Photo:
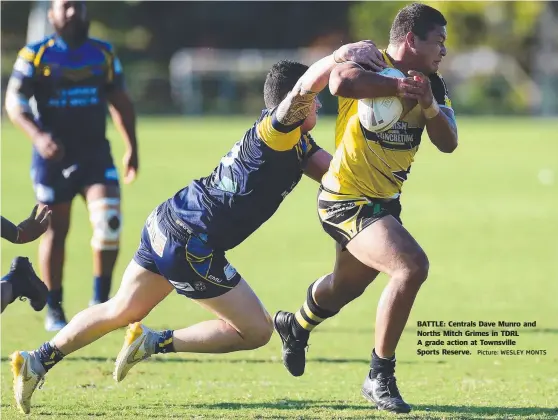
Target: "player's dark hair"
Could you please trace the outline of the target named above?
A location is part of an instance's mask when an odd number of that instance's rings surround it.
[[[419,3],[413,3],[401,9],[396,16],[392,24],[390,32],[390,43],[395,44],[399,43],[403,41],[408,32],[411,32],[424,41],[427,37],[428,33],[434,29],[436,25],[444,26],[448,23],[441,12],[427,5]]]
[[[286,96],[294,87],[301,76],[308,70],[308,66],[297,62],[286,60],[282,60],[272,66],[266,77],[264,85],[264,100],[266,108],[271,109],[279,105]]]

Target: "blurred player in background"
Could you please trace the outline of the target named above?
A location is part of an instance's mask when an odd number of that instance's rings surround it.
[[[92,239],[94,270],[94,291],[90,305],[108,301],[113,270],[118,254],[121,225],[119,180],[106,135],[106,111],[108,102],[113,120],[123,137],[127,150],[123,160],[126,184],[134,180],[138,169],[138,154],[135,129],[135,115],[132,103],[125,90],[121,64],[108,43],[88,37],[89,22],[87,18],[85,1],[54,0],[51,4],[49,19],[56,33],[38,42],[27,45],[19,53],[7,88],[6,107],[10,119],[25,132],[33,143],[32,179],[37,201],[50,207],[52,211],[52,222],[41,242],[39,251],[41,271],[49,290],[45,329],[56,332],[67,324],[62,306],[63,294],[62,283],[66,236],[69,230],[71,206],[74,197],[79,193],[86,200],[93,229]]]
[[[36,275],[28,259],[24,257],[17,257],[12,261],[10,272],[2,278],[0,283],[1,313],[10,304],[18,298],[28,298],[32,307],[35,311],[39,311],[43,309],[46,303],[48,291],[47,287]],[[23,244],[31,242],[35,240],[43,234],[48,228],[51,216],[51,212],[46,206],[42,208],[40,213],[37,215],[38,205],[33,208],[31,216],[20,223],[17,226],[7,219],[1,216],[1,237],[15,244]]]
[[[113,378],[120,382],[135,364],[157,353],[182,352],[205,353],[221,353],[258,348],[268,343],[273,331],[270,316],[250,286],[226,259],[225,252],[241,243],[272,216],[286,197],[298,183],[304,173],[318,182],[329,167],[331,156],[315,144],[308,132],[315,126],[320,105],[316,95],[326,87],[336,59],[340,61],[352,60],[377,68],[372,62],[382,62],[381,54],[370,41],[342,46],[336,54],[325,57],[310,67],[299,63],[282,61],[273,66],[266,79],[264,87],[265,109],[258,120],[232,148],[210,175],[192,182],[154,210],[148,218],[142,233],[139,248],[126,270],[119,291],[110,301],[87,309],[75,316],[68,325],[51,340],[32,352],[15,352],[12,356],[16,401],[22,412],[29,412],[32,393],[47,371],[65,356],[91,343],[109,332],[129,324],[124,343],[116,362]],[[154,331],[138,323],[174,289],[180,294],[195,300],[218,317],[180,330]]]
[[[383,292],[377,309],[375,333],[375,347],[372,352],[371,368],[362,387],[362,394],[381,409],[394,412],[409,412],[411,408],[401,397],[395,381],[395,351],[420,286],[426,280],[429,267],[427,256],[411,235],[402,225],[400,217],[401,207],[399,200],[403,183],[407,177],[425,127],[432,142],[441,152],[452,153],[457,146],[457,128],[446,87],[438,71],[439,64],[446,54],[446,20],[440,12],[426,5],[413,4],[401,9],[392,24],[388,49],[382,52],[386,63],[410,75],[405,79],[389,78],[364,69],[355,63],[340,64],[331,72],[330,91],[340,97],[336,131],[337,149],[328,172],[323,179],[318,201],[319,213],[323,228],[337,243],[335,270],[309,286],[305,303],[296,313],[278,312],[273,321],[283,343],[283,362],[293,376],[303,375],[305,366],[305,351],[310,333],[320,323],[338,313],[341,308],[362,294],[381,271],[391,277]],[[357,116],[357,99],[396,96],[404,99],[404,114],[390,131],[382,133],[369,132],[361,125]]]

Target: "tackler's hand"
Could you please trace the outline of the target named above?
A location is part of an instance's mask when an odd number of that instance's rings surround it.
[[[335,61],[339,63],[347,61],[352,61],[374,71],[380,71],[387,67],[382,54],[372,40],[365,40],[354,43],[344,45],[334,52],[333,56]]]

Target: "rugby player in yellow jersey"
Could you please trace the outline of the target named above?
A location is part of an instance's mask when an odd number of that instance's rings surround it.
[[[303,306],[295,313],[279,311],[275,316],[274,323],[283,343],[283,361],[290,373],[297,377],[304,373],[306,348],[310,332],[325,319],[333,316],[344,306],[362,294],[368,285],[382,272],[390,276],[377,308],[375,335],[375,347],[372,352],[371,368],[362,386],[362,394],[380,409],[401,413],[409,412],[411,408],[401,397],[395,381],[395,350],[406,323],[418,290],[427,277],[429,264],[426,254],[401,223],[399,196],[419,146],[424,127],[435,146],[444,153],[452,153],[457,146],[458,137],[454,115],[445,85],[438,71],[439,64],[446,54],[446,20],[440,12],[429,6],[414,3],[401,9],[392,24],[389,47],[383,52],[386,63],[410,76],[405,79],[387,78],[353,63],[341,63],[331,72],[329,85],[332,93],[340,97],[336,133],[337,149],[327,173],[323,178],[318,201],[320,219],[325,231],[338,242],[334,272],[324,276],[310,286]],[[392,129],[384,133],[373,133],[364,129],[357,116],[357,99],[396,95],[404,99],[404,114]]]

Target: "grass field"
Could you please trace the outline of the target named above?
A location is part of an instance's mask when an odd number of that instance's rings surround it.
[[[464,119],[460,120],[460,148],[452,155],[439,154],[425,137],[402,200],[404,222],[430,256],[430,278],[423,286],[398,350],[398,380],[401,391],[414,410],[408,418],[445,419],[558,419],[558,140],[555,120],[495,119]],[[280,340],[275,334],[268,346],[257,350],[227,355],[173,355],[157,357],[136,367],[123,383],[117,385],[110,375],[124,336],[124,330],[115,331],[89,347],[70,356],[48,374],[44,387],[34,394],[32,418],[291,418],[352,419],[393,417],[374,410],[359,394],[371,351],[376,304],[387,278],[381,276],[363,296],[317,329],[311,340],[306,374],[300,378],[291,378],[280,362]],[[123,188],[123,244],[112,292],[136,247],[144,220],[154,207],[194,178],[208,174],[243,132],[250,119],[148,119],[140,119],[141,167],[137,183]],[[298,309],[309,283],[332,268],[333,242],[320,228],[315,210],[316,184],[305,178],[268,223],[228,256],[260,296],[271,314],[279,309]],[[417,356],[417,320],[460,321],[536,321],[536,328],[520,329],[516,349],[545,349],[547,356],[477,356]],[[16,302],[2,314],[1,383],[2,419],[22,418],[14,406],[8,357],[15,349],[33,349],[53,336],[43,330],[43,314],[34,313],[25,302]],[[28,174],[30,143],[7,122],[2,125],[2,214],[14,221],[21,221],[33,206],[33,195]],[[65,310],[70,317],[86,306],[91,295],[90,227],[83,202],[75,200],[65,273]],[[149,315],[145,322],[152,328],[180,328],[211,317],[193,302],[173,294]],[[29,255],[36,266],[37,244],[16,247],[2,241],[2,272],[6,271],[11,259],[18,254]],[[331,150],[333,121],[324,119],[314,134],[319,143]],[[123,152],[120,140],[111,127],[113,150],[118,163]]]

